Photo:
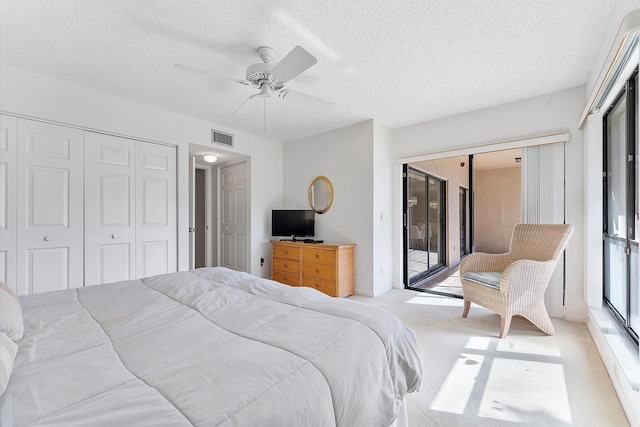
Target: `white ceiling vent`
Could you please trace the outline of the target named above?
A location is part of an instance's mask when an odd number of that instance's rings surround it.
[[[212,129],[211,132],[211,139],[212,143],[220,144],[224,145],[228,147],[234,147],[234,138],[232,134],[222,132]]]

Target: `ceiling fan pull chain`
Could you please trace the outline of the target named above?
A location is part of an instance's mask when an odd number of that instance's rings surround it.
[[[264,132],[268,131],[267,130],[267,117],[266,102],[266,98],[263,98],[263,102],[264,118]]]

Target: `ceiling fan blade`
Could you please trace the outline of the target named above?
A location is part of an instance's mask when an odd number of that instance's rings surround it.
[[[308,107],[318,110],[328,110],[335,105],[331,102],[303,93],[291,90],[285,90],[280,93],[280,97],[287,101],[301,106]]]
[[[317,59],[300,46],[296,46],[277,64],[271,69],[271,75],[280,82],[285,83],[303,72],[312,66],[317,63]]]
[[[250,96],[234,111],[233,115],[237,114],[240,111],[245,104],[252,99],[260,96],[260,94],[255,94]]]
[[[250,85],[250,83],[244,80],[240,80],[203,70],[198,69],[187,65],[177,63],[174,64],[174,68],[182,70],[196,73],[201,74],[221,80],[230,81],[247,85]]]

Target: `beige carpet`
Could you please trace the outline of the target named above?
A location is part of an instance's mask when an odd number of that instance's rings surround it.
[[[629,426],[626,418],[585,324],[556,319],[552,319],[557,334],[546,336],[523,318],[514,317],[507,339],[497,339],[500,321],[498,316],[473,304],[468,319],[462,319],[462,300],[406,290],[393,290],[377,298],[351,297],[356,300],[380,307],[397,316],[415,331],[423,355],[424,375],[421,390],[408,396],[407,403],[410,426],[614,426]]]

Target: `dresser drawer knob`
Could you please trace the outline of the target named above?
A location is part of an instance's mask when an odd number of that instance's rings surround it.
[[[315,286],[317,288],[321,287],[319,285],[319,284],[316,283]]]
[[[315,270],[316,273],[320,273],[320,270],[318,269]]]
[[[286,264],[284,264],[283,267],[286,268],[289,266]]]
[[[320,255],[318,254],[315,255],[316,258],[320,258]]]

